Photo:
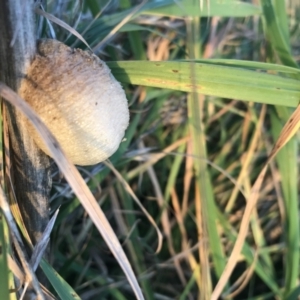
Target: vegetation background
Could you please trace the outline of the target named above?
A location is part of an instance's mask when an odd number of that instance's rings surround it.
[[[124,248],[146,299],[210,299],[219,295],[212,293],[226,267],[240,228],[246,229],[246,241],[241,244],[242,250],[232,265],[233,271],[222,292],[221,299],[298,299],[300,294],[299,267],[298,139],[289,134],[289,141],[270,164],[259,194],[258,202],[251,215],[249,228],[242,221],[246,203],[255,203],[253,187],[282,129],[300,100],[299,39],[299,13],[300,5],[297,1],[269,0],[254,1],[144,0],[103,0],[69,1],[53,0],[43,4],[45,11],[68,24],[82,35],[96,54],[108,63],[114,75],[122,84],[127,94],[131,113],[131,122],[126,134],[126,139],[110,160],[119,174],[108,163],[84,168],[78,168],[107,217]],[[67,183],[57,170],[53,175],[54,183],[51,201],[52,212],[61,207],[53,230],[51,242],[51,265],[61,276],[51,281],[54,292],[62,299],[134,299],[134,295],[120,267]],[[37,31],[39,36],[55,38],[71,46],[86,49],[85,45],[69,31],[53,22],[39,16]],[[159,239],[155,229],[136,202],[137,197],[159,227],[163,235],[162,249],[157,254]]]

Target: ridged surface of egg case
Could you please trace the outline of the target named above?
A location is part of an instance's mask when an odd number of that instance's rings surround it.
[[[57,139],[68,156],[75,165],[92,165],[105,160],[115,152],[123,138],[129,122],[129,114],[128,105],[125,93],[119,82],[113,77],[110,70],[103,61],[89,52],[78,49],[72,49],[60,42],[48,39],[39,41],[37,47],[37,53],[27,73],[26,77],[22,82],[19,95],[26,100],[37,113]],[[51,156],[42,139],[32,125],[28,121],[28,127],[37,145],[46,153]]]

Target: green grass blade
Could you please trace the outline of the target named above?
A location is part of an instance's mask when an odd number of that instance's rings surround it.
[[[139,60],[146,59],[146,54],[144,50],[141,34],[140,32],[129,32],[128,35],[128,37],[130,42],[131,48],[133,52],[134,56],[135,59]],[[127,28],[124,29],[128,31],[130,31],[128,29],[133,28],[132,26],[137,27],[135,26],[141,27],[143,26],[141,26],[134,24],[126,24],[125,26],[127,25]],[[128,6],[125,8],[130,8],[130,4],[128,3],[127,2]],[[147,28],[148,27],[143,27],[145,28]]]
[[[215,200],[211,181],[208,172],[206,178],[204,182],[206,184],[207,208],[208,213],[207,217],[209,236],[210,249],[213,260],[213,264],[215,273],[217,277],[220,277],[225,267],[226,261],[219,234],[217,228],[217,220],[218,220]]]
[[[219,238],[217,227],[216,207],[214,194],[212,189],[211,176],[206,161],[207,157],[206,130],[204,120],[204,108],[203,110],[204,97],[199,95],[194,87],[197,82],[198,69],[196,65],[191,64],[190,71],[190,82],[193,86],[192,92],[188,97],[188,108],[189,124],[193,148],[193,153],[196,157],[193,162],[196,184],[198,185],[199,197],[196,196],[196,200],[201,202],[195,205],[197,222],[201,222],[198,226],[198,233],[201,233],[203,239],[208,239],[208,243],[203,240],[199,250],[201,270],[201,275],[202,289],[200,289],[201,296],[200,299],[208,299],[211,297],[212,281],[211,271],[206,269],[209,262],[208,258],[203,259],[201,256],[211,255],[215,273],[219,278],[224,270],[226,261],[225,260],[222,244]],[[196,59],[200,57],[202,47],[200,33],[200,18],[194,18],[191,23],[187,22],[187,29],[189,40],[189,51],[191,59]],[[200,216],[196,211],[200,208]]]
[[[9,276],[9,271],[7,263],[7,251],[8,241],[6,236],[5,235],[4,226],[5,228],[5,221],[4,217],[1,212],[0,215],[0,299],[10,299],[9,290],[8,278]]]
[[[289,43],[287,39],[286,24],[281,24],[283,23],[279,21],[284,21],[285,18],[282,15],[285,10],[284,8],[279,16],[275,10],[271,0],[262,0],[262,5],[264,17],[266,24],[266,28],[267,34],[271,42],[272,46],[276,51],[282,63],[288,66],[294,67],[298,67],[297,63],[296,63],[291,54],[291,51]]]
[[[94,0],[86,0],[86,5],[90,10],[94,18],[97,15],[100,10],[98,3]]]
[[[288,78],[278,75],[274,75],[238,68],[200,63],[194,63],[195,73],[194,85],[191,81],[191,63],[181,61],[175,62],[148,62],[122,61],[118,62],[108,62],[113,74],[119,81],[139,85],[170,89],[188,92],[198,92],[207,95],[257,102],[276,105],[290,106],[294,107],[298,105],[300,97],[300,85],[298,80]],[[265,65],[261,63],[262,68]]]
[[[190,114],[190,122],[191,134],[193,142],[193,155],[201,159],[194,159],[196,183],[199,187],[201,203],[202,219],[202,223],[207,229],[209,243],[209,247],[213,260],[215,271],[218,277],[224,271],[225,263],[224,255],[217,230],[215,200],[210,179],[210,175],[206,165],[206,161],[202,159],[206,157],[206,150],[205,137],[203,133],[203,129],[200,124],[201,122],[199,114],[200,110],[199,101],[196,95],[189,97],[188,104]],[[202,217],[205,216],[205,219]]]
[[[130,232],[129,228],[134,228],[130,235],[130,239],[126,242],[126,247],[131,258],[132,267],[133,267],[137,274],[142,274],[146,272],[146,267],[144,261],[144,253],[142,248],[142,244],[139,242],[140,236],[138,226],[134,227],[137,222],[137,219],[134,213],[130,214],[125,214],[126,225],[128,226],[127,231]],[[126,193],[124,193],[123,187],[119,184],[117,184],[117,189],[122,196],[121,200],[123,208],[127,211],[134,211],[134,204],[132,198]],[[140,281],[141,287],[145,296],[145,299],[149,300],[153,300],[155,299],[153,291],[151,287],[151,283],[148,278],[141,278]]]
[[[7,258],[9,246],[9,233],[6,221],[0,207],[0,299],[11,299],[9,293],[9,289],[10,279]],[[1,180],[1,185],[4,185],[3,178],[4,180],[3,167],[4,158],[3,153],[3,134],[0,138],[1,166],[0,174]],[[2,122],[3,122],[2,117],[2,105],[0,109],[1,120],[0,125],[0,132],[3,133]]]
[[[294,78],[296,78],[294,77],[300,78],[300,69],[292,66],[287,66],[271,63],[264,63],[260,62],[250,61],[231,59],[198,59],[190,62],[196,62],[220,66],[228,66],[242,68],[250,70],[263,71],[265,71],[271,74],[278,73]],[[182,60],[186,62],[189,60]]]
[[[179,170],[180,172],[180,167],[184,158],[183,154],[186,147],[186,145],[183,145],[178,148],[177,154],[180,154],[175,157],[173,162],[172,163],[168,178],[164,194],[164,201],[167,203],[169,203],[171,192],[172,188],[175,186],[177,179],[178,181]]]
[[[275,11],[279,26],[280,29],[284,40],[288,47],[290,54],[291,54],[290,38],[288,22],[288,18],[286,10],[286,2],[281,0],[278,1],[275,1],[272,3]]]
[[[298,209],[298,170],[296,162],[297,161],[298,141],[294,136],[290,141],[279,153],[276,157],[276,160],[280,170],[283,193],[284,197],[285,211],[285,216],[286,220],[282,220],[285,224],[285,237],[287,250],[286,253],[284,294],[286,298],[297,286],[300,268],[299,263],[300,256],[299,249],[300,235]],[[273,48],[278,55],[282,63],[290,67],[298,67],[291,53],[290,41],[288,24],[288,20],[285,7],[286,3],[280,0],[273,2],[269,0],[263,0],[263,13],[266,25],[266,33],[271,42]],[[276,106],[277,114],[273,111],[271,115],[271,131],[275,140],[278,136],[285,122],[289,119],[291,112],[288,108]]]
[[[286,297],[297,285],[299,273],[299,263],[294,263],[299,261],[300,258],[299,253],[299,235],[300,237],[299,228],[298,199],[298,167],[296,163],[297,159],[298,148],[297,146],[298,142],[296,138],[292,138],[277,155],[276,159],[280,172],[286,213],[285,214],[285,233],[286,247],[285,280],[284,288]],[[271,115],[271,129],[274,137],[276,140],[283,126],[283,120],[285,120],[289,117],[290,113],[288,109],[284,107],[278,107],[277,114],[274,111]]]
[[[181,1],[174,1],[173,4],[145,11],[144,14],[150,14],[162,16],[177,17],[210,17],[214,16],[229,17],[243,17],[261,14],[261,8],[252,4],[239,1],[234,1],[230,0],[220,1],[215,0],[207,1],[203,1],[202,8],[199,1],[187,0],[183,0]]]
[[[188,299],[188,295],[195,284],[196,280],[196,275],[195,275],[198,271],[196,268],[193,273],[188,282],[179,298],[179,300],[183,300]]]
[[[41,260],[40,266],[50,282],[52,286],[55,290],[61,299],[68,300],[80,300],[80,298],[77,294],[70,286],[45,260]]]
[[[153,9],[159,7],[168,5],[174,2],[171,0],[165,0],[163,1],[148,1],[147,3],[140,7],[138,11],[136,11],[137,6],[132,6],[128,9],[123,10],[117,13],[105,14],[98,19],[90,26],[90,21],[86,23],[81,24],[77,29],[78,32],[83,33],[84,31],[84,38],[92,47],[99,43],[105,36],[107,36],[112,29],[130,15],[131,17],[128,21],[132,20],[136,18],[141,15],[143,11]],[[88,3],[89,6],[93,14],[99,12],[94,4]],[[68,39],[68,44],[73,45],[77,38],[73,36]],[[77,40],[75,44],[78,47],[86,48],[81,41]],[[127,6],[128,2],[122,4],[123,8]],[[87,31],[84,30],[88,27]]]
[[[298,286],[290,293],[286,299],[289,300],[294,300],[299,298],[300,292],[300,285]]]

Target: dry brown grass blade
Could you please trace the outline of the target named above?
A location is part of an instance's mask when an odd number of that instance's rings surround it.
[[[269,162],[278,152],[295,134],[298,130],[300,126],[300,104],[293,113],[292,115],[286,123],[280,134],[276,143],[272,151],[269,156],[268,161]]]
[[[226,299],[231,299],[237,296],[247,285],[251,279],[254,272],[255,268],[258,258],[258,253],[256,250],[255,254],[254,259],[252,263],[248,269],[242,274],[234,284],[233,287],[238,286],[236,290],[226,296]]]
[[[233,249],[223,273],[219,280],[219,281],[212,294],[211,300],[217,300],[219,297],[228,281],[231,274],[235,266],[238,261],[240,252],[241,252],[244,242],[248,232],[249,224],[252,211],[255,206],[257,201],[259,197],[259,191],[263,182],[265,174],[267,170],[267,165],[265,165],[255,182],[252,188],[244,213],[241,223],[240,230],[236,241]]]
[[[235,202],[240,189],[240,187],[247,176],[249,172],[251,163],[253,160],[254,155],[255,151],[257,148],[261,134],[261,127],[263,123],[265,117],[266,111],[266,106],[264,105],[260,115],[260,117],[253,135],[248,149],[244,152],[244,156],[241,165],[241,170],[238,177],[237,182],[232,192],[225,208],[225,213],[230,213]]]
[[[207,232],[207,225],[203,218],[203,201],[201,198],[202,194],[201,194],[199,185],[195,185],[195,209],[197,228],[198,242],[200,243],[198,251],[200,266],[200,271],[201,285],[199,288],[200,293],[199,300],[208,300],[212,290],[211,280],[208,280],[210,277],[209,254],[208,239],[206,232]]]
[[[241,221],[240,231],[239,232],[233,249],[223,273],[211,296],[211,300],[217,300],[220,296],[232,273],[236,265],[248,232],[249,224],[252,211],[256,204],[259,197],[259,192],[263,182],[267,169],[269,163],[275,156],[284,145],[290,140],[292,136],[296,133],[300,126],[300,106],[298,106],[283,128],[277,141],[272,151],[269,156],[267,161],[265,165],[258,176],[251,190],[245,209],[244,214]]]
[[[23,272],[14,259],[11,255],[7,255],[7,258],[8,266],[10,270],[14,275],[16,279],[20,282],[24,282],[25,278],[25,277]],[[19,288],[18,286],[17,289]],[[15,282],[17,283],[17,281]],[[17,286],[17,284],[15,285]]]
[[[127,173],[127,178],[130,179],[134,178],[136,176],[141,173],[146,172],[148,167],[153,165],[163,158],[169,154],[181,145],[189,140],[188,136],[185,137],[177,140],[175,142],[164,149],[159,153],[148,155],[149,159],[145,162],[141,164]]]
[[[62,149],[55,138],[43,123],[39,117],[24,100],[19,97],[16,93],[4,84],[0,82],[0,95],[24,114],[32,123],[42,137],[52,156],[83,206],[99,231],[113,254],[118,261],[135,293],[137,299],[144,299],[144,298],[129,262],[114,232],[106,218],[85,182],[76,168],[65,155]]]
[[[193,177],[193,163],[192,146],[191,139],[190,139],[187,144],[186,154],[185,171],[184,176],[183,191],[184,189],[182,200],[182,214],[183,218],[184,218],[188,210],[188,200]]]
[[[170,255],[174,257],[176,256],[176,252],[173,245],[174,245],[171,232],[171,224],[170,219],[168,213],[167,205],[165,202],[164,198],[163,193],[160,186],[159,180],[156,174],[153,166],[149,166],[147,170],[151,182],[153,186],[154,194],[155,192],[155,197],[160,208],[162,210],[161,215],[161,222],[164,234],[166,238],[169,251]],[[185,279],[184,274],[184,273],[180,265],[180,261],[178,259],[174,259],[174,265],[179,278],[184,287],[187,283]],[[139,146],[140,149],[144,149],[145,147],[144,143],[140,141]],[[147,155],[145,158],[147,159]]]

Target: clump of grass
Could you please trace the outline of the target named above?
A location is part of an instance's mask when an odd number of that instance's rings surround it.
[[[246,203],[259,199],[251,214],[249,229],[241,246],[241,252],[230,267],[236,266],[222,288],[223,296],[229,299],[294,299],[299,292],[299,247],[297,139],[292,137],[294,131],[285,133],[279,142],[280,147],[290,140],[271,163],[259,192],[253,189],[275,142],[292,112],[289,107],[297,105],[299,100],[299,71],[294,56],[299,55],[290,49],[290,37],[294,46],[296,31],[290,31],[295,24],[296,14],[286,15],[283,1],[275,6],[264,0],[260,6],[242,2],[238,9],[233,1],[223,4],[211,1],[200,6],[197,1],[151,1],[142,5],[120,0],[120,6],[104,12],[96,1],[87,1],[81,9],[81,17],[71,19],[73,5],[65,3],[64,14],[56,15],[70,24],[76,24],[76,28],[102,59],[113,61],[108,64],[125,89],[130,105],[131,121],[124,141],[111,161],[160,228],[164,237],[161,251],[156,253],[158,238],[155,230],[121,182],[107,166],[99,165],[79,169],[123,245],[146,299],[217,299],[215,288],[224,271],[241,228],[248,229],[243,220]],[[52,265],[83,299],[130,299],[134,296],[119,266],[66,182],[62,179],[54,183],[52,207],[62,206],[52,236]],[[84,48],[84,44],[70,36],[65,42]],[[69,34],[54,25],[57,36],[62,40]],[[49,7],[49,12],[58,13],[54,1]],[[295,130],[299,123],[291,122]]]

